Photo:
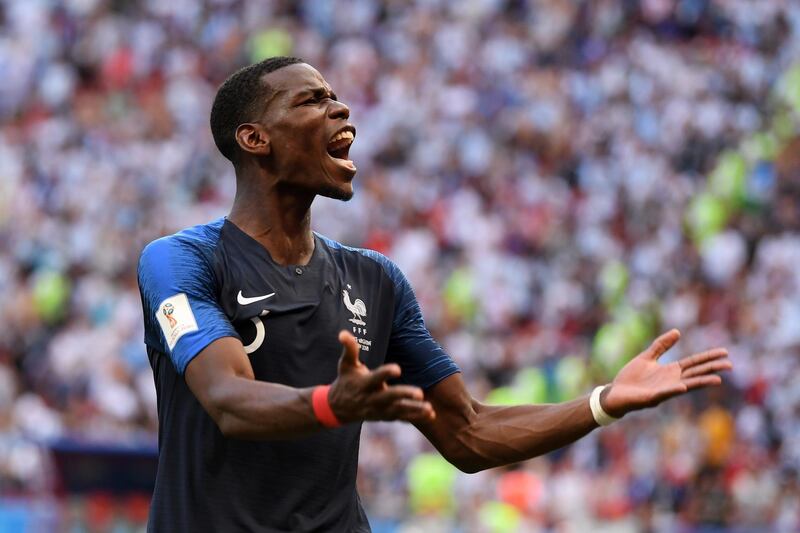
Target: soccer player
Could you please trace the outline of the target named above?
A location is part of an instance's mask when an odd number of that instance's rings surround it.
[[[355,487],[360,427],[364,420],[399,420],[413,423],[447,459],[466,473],[517,462],[557,449],[629,412],[654,405],[695,388],[720,384],[719,372],[732,368],[725,349],[714,349],[663,365],[657,359],[680,338],[676,329],[664,334],[623,368],[610,384],[595,389],[591,395],[560,404],[496,407],[483,405],[469,395],[456,365],[428,333],[410,284],[395,264],[375,251],[349,248],[311,230],[310,207],[317,194],[347,201],[353,194],[352,182],[357,170],[347,154],[357,132],[349,121],[349,111],[318,71],[298,59],[279,56],[239,70],[220,86],[211,111],[211,129],[218,149],[234,165],[238,189],[229,216],[153,241],[141,252],[139,282],[144,311],[145,339],[158,395],[159,463],[149,522],[149,531],[361,532],[370,530]]]

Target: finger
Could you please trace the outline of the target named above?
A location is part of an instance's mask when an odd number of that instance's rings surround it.
[[[401,412],[397,419],[412,423],[430,422],[436,419],[436,411],[432,408],[426,408],[422,410],[417,410],[406,412]]]
[[[422,390],[417,387],[405,385],[388,386],[386,389],[375,394],[370,397],[370,404],[384,408],[395,402],[406,399],[418,401],[422,401],[424,397]]]
[[[391,408],[387,410],[387,414],[394,420],[404,420],[410,422],[418,422],[429,421],[435,419],[435,412],[430,402],[407,399],[403,399],[394,403]]]
[[[689,367],[683,370],[681,377],[683,379],[719,372],[730,370],[732,367],[731,361],[727,359],[716,359],[705,363]]]
[[[401,375],[401,370],[399,365],[393,363],[389,364],[383,365],[370,373],[367,377],[366,387],[371,389],[380,387],[387,380],[396,378]]]
[[[672,329],[657,338],[644,353],[652,359],[656,360],[673,346],[680,338],[680,332],[676,329]]]
[[[353,335],[345,330],[339,332],[338,340],[343,346],[343,348],[339,363],[340,373],[343,368],[354,367],[360,365],[359,356],[360,346]]]
[[[689,356],[679,360],[678,363],[681,369],[686,369],[706,362],[725,357],[729,354],[726,348],[715,348],[700,353]]]
[[[649,408],[659,404],[664,401],[668,400],[676,396],[679,396],[689,390],[684,383],[678,383],[667,389],[660,391],[655,397],[651,403],[650,401]]]
[[[688,390],[691,390],[703,387],[710,386],[719,386],[722,382],[722,378],[717,375],[707,375],[703,376],[699,376],[686,379],[683,379],[682,382],[686,386]]]

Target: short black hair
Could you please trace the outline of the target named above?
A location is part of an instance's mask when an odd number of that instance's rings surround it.
[[[270,88],[261,80],[264,75],[293,64],[305,62],[300,58],[284,56],[278,56],[266,59],[260,62],[240,69],[226,79],[218,89],[211,109],[210,120],[211,131],[216,145],[222,154],[228,159],[235,164],[239,148],[235,138],[235,132],[239,125],[253,120],[254,116],[259,111],[258,104],[264,100],[265,92]]]

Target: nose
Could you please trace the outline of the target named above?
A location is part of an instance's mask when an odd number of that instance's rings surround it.
[[[329,118],[334,119],[348,119],[350,115],[350,111],[347,105],[341,102],[332,100],[330,105],[328,109],[328,114]]]

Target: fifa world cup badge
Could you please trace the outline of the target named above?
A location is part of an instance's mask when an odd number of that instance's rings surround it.
[[[174,306],[170,303],[166,303],[163,308],[163,314],[167,319],[171,328],[175,328],[177,324],[176,319],[172,316],[174,312]]]
[[[162,330],[169,349],[173,349],[179,338],[183,335],[190,332],[198,331],[198,326],[187,297],[185,293],[179,293],[163,300],[159,305],[156,313],[156,317]]]

